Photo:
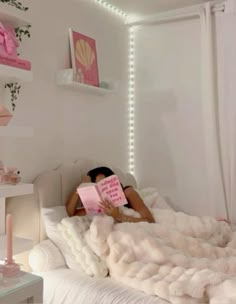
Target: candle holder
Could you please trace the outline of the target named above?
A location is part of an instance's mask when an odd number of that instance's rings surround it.
[[[20,266],[14,262],[13,257],[12,259],[13,253],[12,248],[13,244],[12,231],[12,216],[11,214],[7,214],[6,221],[6,257],[5,262],[2,266],[1,272],[2,272],[4,277],[12,277],[16,276],[19,272],[20,270]]]
[[[2,266],[1,264],[1,271],[3,275],[3,277],[13,277],[17,275],[20,271],[20,265],[14,262],[14,260],[10,261],[9,262],[6,258],[5,260],[5,262]]]

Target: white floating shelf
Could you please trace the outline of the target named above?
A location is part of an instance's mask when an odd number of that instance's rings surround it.
[[[0,126],[0,137],[8,137],[25,138],[29,138],[33,136],[34,132],[33,128],[29,127],[25,127],[11,126]]]
[[[11,5],[9,5],[6,3],[4,3],[0,2],[0,18],[1,22],[6,23],[14,27],[24,26],[30,24],[31,22],[31,21],[29,17],[29,13],[18,9]]]
[[[85,84],[79,82],[73,81],[73,70],[71,69],[65,69],[67,70],[62,70],[57,72],[57,77],[56,77],[58,85],[74,89],[87,93],[89,93],[101,95],[109,94],[113,92],[111,89],[107,89],[94,86]]]
[[[13,237],[13,255],[16,255],[29,250],[32,249],[33,245],[33,241],[31,240],[17,237]],[[0,259],[4,259],[6,256],[6,236],[4,235],[0,235]]]
[[[29,82],[33,80],[33,75],[32,71],[30,71],[13,67],[6,65],[0,64],[0,79],[2,79],[8,81],[13,81],[20,80],[25,82]]]
[[[0,185],[0,198],[14,197],[15,196],[24,195],[33,193],[33,184],[26,184],[20,183],[16,185]]]
[[[102,95],[108,94],[112,92],[111,90],[97,87],[89,85],[83,84],[76,82],[68,82],[66,83],[60,84],[61,86],[65,86],[82,91]]]

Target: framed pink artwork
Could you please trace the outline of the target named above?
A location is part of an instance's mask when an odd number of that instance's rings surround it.
[[[98,70],[97,61],[96,44],[95,40],[91,38],[77,32],[71,29],[69,29],[70,46],[71,54],[72,67],[74,72],[74,80],[78,82],[94,86],[98,86],[99,84]]]

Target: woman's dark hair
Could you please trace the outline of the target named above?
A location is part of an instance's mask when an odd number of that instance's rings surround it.
[[[106,167],[98,167],[96,168],[91,170],[86,174],[91,178],[91,182],[95,182],[96,178],[99,174],[102,174],[106,177],[110,177],[108,176],[114,175],[114,173],[110,168]]]

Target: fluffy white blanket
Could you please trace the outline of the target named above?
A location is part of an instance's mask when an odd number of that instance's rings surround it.
[[[195,217],[169,210],[151,209],[156,221],[155,225],[143,222],[139,223],[122,223],[116,224],[111,217],[103,216],[97,216],[91,219],[78,217],[64,219],[58,227],[70,246],[78,262],[89,275],[100,276],[105,276],[109,270],[110,276],[129,286],[151,295],[156,295],[169,301],[174,304],[201,304],[205,303],[216,304],[236,304],[236,237],[227,223],[218,221],[210,217]],[[132,210],[124,210],[130,213]]]

